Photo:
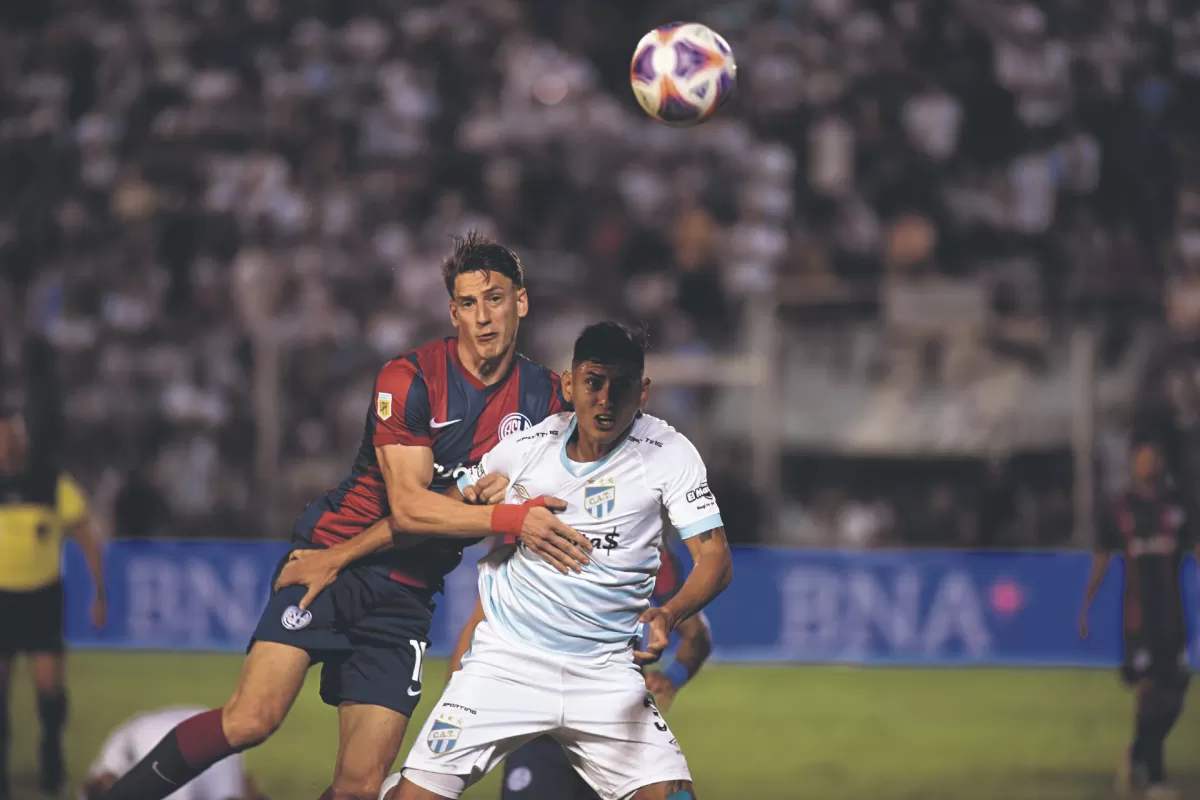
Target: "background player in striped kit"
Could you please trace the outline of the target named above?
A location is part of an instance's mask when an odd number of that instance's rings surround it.
[[[1161,800],[1178,796],[1167,783],[1163,752],[1165,740],[1181,714],[1190,678],[1186,657],[1187,635],[1181,579],[1182,557],[1191,548],[1200,554],[1195,507],[1170,488],[1162,449],[1154,440],[1144,439],[1134,444],[1131,457],[1132,485],[1102,520],[1080,621],[1080,636],[1088,638],[1088,610],[1106,574],[1111,552],[1121,553],[1126,564],[1123,608],[1124,660],[1120,675],[1136,692],[1135,736],[1127,753],[1122,756],[1117,775],[1118,789],[1128,792],[1143,776],[1147,783],[1147,796]]]

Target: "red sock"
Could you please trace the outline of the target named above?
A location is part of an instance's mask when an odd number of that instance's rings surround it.
[[[218,708],[200,714],[183,721],[175,730],[179,752],[186,763],[192,767],[207,767],[237,751],[227,740],[222,727],[222,710]]]

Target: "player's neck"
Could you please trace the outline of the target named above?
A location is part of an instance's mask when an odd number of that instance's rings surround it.
[[[1132,486],[1132,493],[1137,497],[1143,500],[1152,501],[1159,499],[1160,493],[1159,489],[1156,485],[1149,483],[1134,483]]]
[[[515,347],[511,348],[500,356],[490,359],[481,358],[459,340],[457,345],[459,360],[463,368],[483,386],[491,386],[501,381],[507,376],[515,358],[516,352]]]
[[[577,427],[566,447],[567,457],[572,461],[579,463],[589,463],[601,460],[618,448],[632,432],[633,423],[622,434],[607,443],[589,439]]]

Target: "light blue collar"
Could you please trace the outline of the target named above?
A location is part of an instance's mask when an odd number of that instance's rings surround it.
[[[573,416],[562,440],[562,445],[560,451],[560,461],[565,469],[576,478],[584,478],[598,471],[624,447],[632,434],[632,425],[629,432],[619,445],[599,460],[591,462],[574,462],[568,456],[566,450],[569,442],[577,427],[577,417]]]

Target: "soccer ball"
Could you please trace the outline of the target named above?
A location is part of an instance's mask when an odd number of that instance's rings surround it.
[[[639,104],[652,118],[672,126],[695,126],[707,119],[731,96],[736,80],[736,65],[730,46],[720,35],[702,24],[677,22],[659,27],[645,35],[637,45],[631,63],[631,84]]]

